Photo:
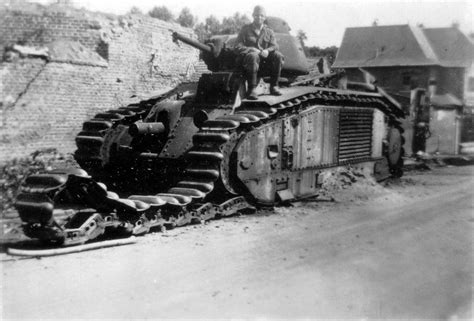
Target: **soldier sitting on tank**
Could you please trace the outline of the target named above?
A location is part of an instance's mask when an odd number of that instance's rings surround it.
[[[253,13],[253,23],[243,26],[237,38],[235,49],[239,57],[238,60],[242,65],[248,82],[248,89],[247,98],[253,100],[259,99],[256,89],[257,85],[258,74],[270,74],[270,94],[278,96],[282,94],[278,87],[278,79],[279,79],[283,62],[283,55],[278,51],[278,47],[274,33],[269,27],[264,24],[266,17],[265,9],[261,6],[255,6]]]

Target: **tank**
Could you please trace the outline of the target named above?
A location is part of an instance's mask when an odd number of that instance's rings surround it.
[[[399,118],[404,116],[399,104],[381,89],[364,84],[350,84],[349,90],[330,87],[328,79],[334,78],[336,74],[308,77],[308,68],[303,50],[282,19],[269,18],[267,22],[274,30],[282,53],[285,57],[280,85],[283,96],[270,96],[265,75],[260,75],[259,100],[245,100],[246,83],[233,51],[236,35],[214,36],[204,44],[174,32],[173,40],[198,48],[211,73],[204,73],[197,83],[184,83],[166,93],[138,103],[100,113],[84,123],[82,131],[76,137],[77,150],[74,157],[83,169],[58,169],[30,176],[25,180],[15,205],[23,222],[23,230],[27,236],[60,245],[75,245],[112,236],[141,235],[155,229],[165,229],[253,210],[258,206],[271,206],[284,202],[315,196],[328,176],[344,167],[358,168],[379,180],[402,175],[403,138]]]

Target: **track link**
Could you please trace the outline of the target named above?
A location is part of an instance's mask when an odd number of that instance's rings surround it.
[[[192,138],[193,146],[184,156],[188,164],[177,184],[165,192],[154,195],[132,195],[124,199],[113,192],[107,190],[107,186],[92,179],[82,170],[58,170],[31,176],[25,182],[17,201],[16,206],[25,225],[25,235],[65,245],[75,245],[98,239],[106,235],[142,235],[156,229],[161,230],[235,214],[240,211],[254,209],[243,196],[236,193],[229,179],[229,160],[233,149],[241,137],[261,125],[299,112],[316,105],[352,106],[377,108],[391,115],[390,109],[383,97],[342,94],[322,88],[315,88],[313,93],[305,94],[273,106],[269,106],[261,103],[245,102],[230,115],[225,116],[203,122],[199,130]],[[99,114],[93,119],[84,123],[83,130],[76,138],[78,149],[76,157],[81,166],[92,174],[102,169],[103,161],[100,154],[104,133],[118,124],[128,124],[139,119],[143,119],[153,105],[149,103],[133,105]],[[157,98],[152,104],[175,93],[171,92]],[[389,116],[395,127],[399,126],[394,116]],[[396,165],[393,170],[396,175]]]
[[[105,137],[108,132],[119,125],[127,126],[139,120],[144,120],[153,106],[159,102],[169,98],[178,93],[178,89],[176,88],[156,97],[134,104],[110,110],[96,114],[93,118],[83,123],[82,130],[75,138],[77,149],[74,156],[79,165],[90,174],[93,176],[100,175],[105,170],[103,166],[107,164],[107,159],[104,155],[103,150]]]

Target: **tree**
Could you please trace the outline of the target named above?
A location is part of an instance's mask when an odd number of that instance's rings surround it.
[[[177,22],[181,25],[185,27],[191,28],[195,25],[197,21],[197,17],[196,17],[192,15],[189,8],[186,7],[182,9],[177,19]]]
[[[336,56],[338,49],[339,48],[335,46],[325,47],[327,48],[322,48],[315,46],[311,46],[313,47],[305,47],[304,49],[308,57],[327,57],[329,63],[332,64]]]
[[[206,31],[210,34],[218,34],[221,29],[221,23],[213,14],[205,19],[205,27]]]
[[[241,13],[237,12],[232,16],[223,18],[222,24],[219,33],[224,34],[234,34],[239,32],[243,25],[247,24],[251,22],[249,18],[244,14],[239,14]]]
[[[143,13],[138,7],[134,6],[129,10],[128,14],[143,14]]]
[[[225,34],[235,34],[239,32],[243,25],[250,23],[251,21],[245,14],[241,14],[237,12],[232,16],[223,18],[221,23],[216,17],[212,15],[206,18],[204,23],[198,23],[194,29],[200,41],[204,41],[212,35]]]
[[[302,47],[305,48],[305,41],[307,40],[307,36],[305,32],[302,30],[298,30],[297,32],[297,36],[296,36],[299,41],[300,42]]]
[[[205,24],[203,23],[199,23],[195,26],[194,30],[197,36],[199,41],[203,42],[208,38],[208,34],[206,30]]]
[[[205,21],[206,22],[197,24],[194,30],[198,37],[199,41],[203,42],[208,39],[211,35],[216,34],[218,34],[221,28],[221,24],[220,22],[215,16],[211,15],[205,19]]]
[[[174,17],[172,13],[166,6],[162,6],[158,7],[155,6],[155,7],[151,9],[148,13],[148,15],[154,18],[155,18],[166,21],[173,21],[174,19]]]

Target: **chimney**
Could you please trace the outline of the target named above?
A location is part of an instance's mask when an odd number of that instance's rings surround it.
[[[432,77],[431,77],[428,82],[428,94],[431,100],[432,97],[437,94],[437,82],[436,78]]]

